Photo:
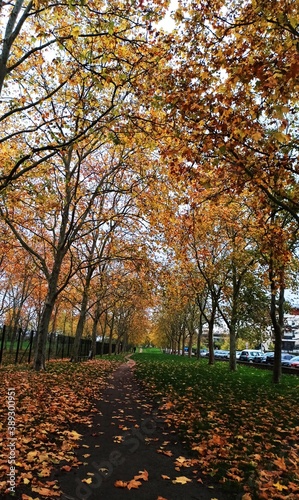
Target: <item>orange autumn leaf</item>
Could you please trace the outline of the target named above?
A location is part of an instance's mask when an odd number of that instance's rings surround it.
[[[140,481],[138,481],[134,479],[130,481],[129,481],[127,485],[127,487],[129,490],[132,489],[138,489],[142,484],[142,482]]]
[[[38,494],[43,496],[52,498],[55,497],[60,497],[60,493],[59,492],[48,488],[40,487],[32,487],[32,491],[38,493]]]
[[[148,481],[148,476],[149,476],[147,471],[145,470],[143,471],[139,471],[139,474],[135,476],[134,477],[135,480],[142,479],[145,481]]]
[[[173,454],[171,451],[163,450],[157,450],[157,452],[165,455],[170,457],[174,455]]]
[[[116,482],[115,480],[114,486],[117,488],[126,488],[128,483],[125,481],[117,480]]]

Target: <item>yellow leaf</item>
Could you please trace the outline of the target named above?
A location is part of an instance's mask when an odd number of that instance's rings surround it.
[[[30,480],[26,478],[23,479],[24,484],[29,484],[30,482]]]
[[[71,32],[72,36],[76,37],[75,38],[79,36],[80,31],[80,27],[76,25],[76,26],[73,27]]]
[[[82,478],[82,482],[89,484],[93,483],[92,482],[92,478],[90,477],[91,478],[83,479]]]
[[[72,431],[68,433],[70,438],[76,440],[78,440],[83,436],[75,431]]]
[[[273,136],[278,142],[282,143],[286,143],[288,140],[288,136],[284,134],[281,132],[275,132],[274,131]]]
[[[32,451],[28,453],[27,456],[27,461],[30,462],[34,461],[37,457],[38,452],[36,451]]]
[[[176,479],[172,481],[172,483],[177,484],[185,484],[192,481],[188,478],[184,476],[178,476],[180,477],[176,477]]]
[[[287,490],[288,488],[286,486],[282,485],[278,482],[277,483],[273,483],[273,486],[279,491]]]

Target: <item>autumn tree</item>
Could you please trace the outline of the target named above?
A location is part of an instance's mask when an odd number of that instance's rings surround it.
[[[169,47],[168,55],[173,62],[160,67],[160,77],[149,84],[159,107],[164,113],[164,123],[169,123],[163,138],[158,144],[159,153],[167,166],[172,177],[178,184],[189,183],[200,195],[200,204],[207,200],[215,200],[224,193],[245,199],[249,196],[256,199],[255,221],[260,222],[259,214],[266,202],[270,210],[274,207],[290,216],[298,225],[298,140],[297,133],[298,111],[297,107],[298,43],[297,3],[283,0],[275,3],[268,1],[259,2],[191,1],[181,2],[175,16],[179,28],[165,37]],[[282,241],[280,231],[273,231],[271,235],[273,248],[277,249]],[[275,260],[278,266],[278,258],[289,266],[288,249],[284,254],[276,253]],[[288,230],[285,226],[283,239],[293,236],[290,225]],[[272,273],[270,263],[269,270],[276,283],[278,278],[276,272]],[[273,328],[278,325],[272,314]],[[165,140],[168,133],[172,140]]]
[[[135,82],[155,66],[157,53],[151,54],[148,38],[151,23],[164,11],[159,6],[149,14],[145,8],[111,2],[107,5],[101,1],[78,5],[60,4],[51,5],[46,2],[21,2],[5,3],[4,8],[1,70],[3,86],[10,84],[12,101],[2,100],[1,130],[2,188],[6,188],[2,198],[1,216],[18,240],[32,256],[44,275],[48,288],[39,326],[38,345],[35,363],[36,370],[44,367],[44,352],[48,327],[56,298],[66,285],[73,271],[70,249],[75,240],[83,235],[89,212],[102,191],[118,189],[114,184],[116,173],[127,166],[125,157],[114,152],[122,142],[132,139],[139,119],[134,104],[133,92]],[[62,278],[61,271],[67,255],[68,259]],[[47,245],[51,251],[46,255]],[[105,172],[105,161],[109,166]]]
[[[46,1],[18,0],[14,2],[5,1],[1,3],[0,38],[0,128],[1,132],[0,151],[1,163],[0,190],[27,172],[38,167],[83,138],[99,123],[103,126],[116,121],[119,116],[124,116],[115,106],[121,93],[123,100],[128,99],[135,81],[145,75],[149,67],[154,68],[157,54],[150,55],[148,38],[153,22],[161,17],[168,2],[153,4],[150,11],[144,6],[126,2],[122,4],[117,1],[107,3],[100,0],[89,2],[59,2],[52,4]],[[81,121],[79,126],[74,128],[67,122],[70,111],[67,106],[74,92],[82,92],[82,99],[76,110],[77,119],[84,114],[86,119]],[[51,105],[54,98],[64,112],[60,118],[53,116]],[[117,140],[117,129],[110,134],[112,139]],[[56,123],[56,130],[52,129],[50,134],[45,131]],[[76,88],[84,80],[84,90]]]

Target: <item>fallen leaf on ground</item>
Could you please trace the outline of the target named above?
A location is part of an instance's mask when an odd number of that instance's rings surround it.
[[[61,470],[63,470],[67,472],[69,472],[70,471],[72,467],[68,465],[65,465],[61,467]]]
[[[53,497],[59,497],[61,496],[60,493],[51,489],[42,487],[32,487],[32,491],[37,493],[40,495],[52,498]]]
[[[134,478],[133,480],[129,481],[127,485],[127,487],[129,490],[132,489],[138,489],[142,484],[142,482],[140,481],[136,481]]]
[[[169,457],[173,456],[173,453],[171,451],[163,450],[157,450],[157,452],[163,454],[167,456],[171,456]]]
[[[288,489],[287,487],[283,485],[278,482],[277,483],[273,483],[273,486],[279,491],[287,490]]]
[[[187,482],[191,482],[191,479],[188,478],[184,476],[178,476],[180,477],[176,477],[176,479],[172,481],[175,484],[186,484]]]
[[[142,479],[145,481],[148,481],[148,473],[145,469],[144,471],[139,471],[139,474],[135,476],[134,477],[135,480]]]
[[[117,488],[126,488],[128,483],[125,481],[117,480],[116,482],[115,480],[114,486]]]

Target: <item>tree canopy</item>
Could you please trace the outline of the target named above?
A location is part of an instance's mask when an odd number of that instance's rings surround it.
[[[293,286],[298,264],[298,108],[299,40],[298,1],[184,0],[172,14],[176,27],[170,32],[160,23],[170,5],[168,1],[103,0],[58,2],[17,0],[1,2],[0,41],[0,195],[2,310],[3,321],[13,325],[13,329],[30,323],[37,332],[35,369],[45,368],[45,349],[49,330],[67,316],[75,318],[76,328],[72,330],[78,341],[88,331],[109,331],[124,346],[142,339],[141,323],[146,337],[155,331],[155,338],[178,342],[177,351],[200,341],[204,325],[208,328],[210,360],[213,364],[214,328],[220,320],[226,325],[230,335],[231,369],[235,369],[235,349],[239,338],[259,323],[265,335],[272,325],[276,349],[275,381],[279,381],[281,343],[284,327],[285,289]],[[254,313],[255,303],[263,304],[260,321]]]

